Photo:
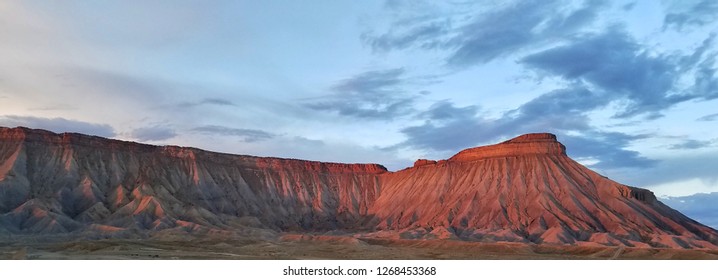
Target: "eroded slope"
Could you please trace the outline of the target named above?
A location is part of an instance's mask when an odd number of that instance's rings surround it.
[[[312,233],[341,230],[344,234],[366,237],[425,239],[430,238],[493,242],[504,241],[545,244],[615,245],[642,247],[713,248],[718,240],[716,231],[697,223],[657,201],[650,191],[622,185],[597,174],[567,157],[564,146],[551,134],[527,134],[499,144],[464,150],[448,160],[420,160],[411,168],[392,173],[377,164],[343,164],[213,153],[191,148],[153,146],[76,134],[60,134],[24,128],[0,128],[0,231],[10,235],[91,232],[113,236],[141,232],[240,232],[249,228]]]

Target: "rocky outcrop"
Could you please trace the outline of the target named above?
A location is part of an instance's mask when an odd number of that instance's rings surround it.
[[[434,165],[438,162],[434,160],[423,159],[419,159],[414,162],[413,167],[419,167],[429,165]]]
[[[608,245],[695,248],[714,248],[718,240],[717,232],[690,219],[659,202],[650,191],[616,183],[567,158],[564,147],[552,134],[527,134],[496,145],[467,149],[445,161],[418,160],[412,168],[390,173],[378,164],[347,164],[223,154],[183,147],[147,145],[70,133],[60,134],[24,128],[0,128],[0,234],[32,234],[88,233],[118,236],[129,233],[170,231],[183,232],[243,231],[248,228],[262,227],[274,230],[306,233],[332,231],[402,238],[449,239],[490,242],[503,241],[535,243]]]
[[[558,142],[555,135],[547,133],[535,133],[531,134],[526,134],[504,142],[499,144],[472,148],[461,151],[449,159],[452,161],[471,161],[495,157],[507,157],[529,155],[566,155],[565,149],[564,145]]]

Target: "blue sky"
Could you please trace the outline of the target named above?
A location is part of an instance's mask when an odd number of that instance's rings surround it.
[[[500,141],[528,132],[550,132],[558,135],[572,157],[621,183],[650,189],[673,205],[698,207],[707,201],[718,202],[718,82],[716,71],[718,2],[709,0],[687,1],[450,1],[387,1],[2,1],[0,9],[0,125],[43,128],[59,132],[72,131],[155,144],[175,144],[233,153],[346,162],[378,162],[394,170],[409,166],[417,158],[445,159],[461,149]]]

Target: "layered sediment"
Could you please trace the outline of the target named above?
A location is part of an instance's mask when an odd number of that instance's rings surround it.
[[[718,232],[688,218],[658,201],[650,191],[619,184],[586,168],[566,156],[566,148],[551,134],[527,134],[498,144],[464,150],[447,160],[418,160],[413,167],[391,173],[379,164],[347,164],[223,154],[183,147],[148,145],[70,133],[60,134],[25,128],[0,128],[0,233],[12,235],[90,232],[112,236],[130,232],[192,232],[233,231],[258,227],[276,231],[309,232],[339,231],[351,234],[391,236],[395,238],[443,238],[484,242],[507,241],[542,244],[615,245],[639,247],[714,248],[718,240]]]
[[[506,157],[530,155],[566,155],[565,146],[558,142],[555,135],[547,133],[535,133],[531,134],[526,134],[506,141],[499,144],[477,147],[464,150],[451,157],[449,160],[454,161],[470,161],[495,157]]]

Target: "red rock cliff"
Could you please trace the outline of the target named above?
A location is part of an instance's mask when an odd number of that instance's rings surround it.
[[[481,159],[496,157],[519,156],[527,155],[544,154],[566,155],[565,146],[558,142],[555,135],[547,133],[534,133],[532,134],[526,134],[498,144],[467,149],[460,152],[449,159],[453,161],[471,161]]]
[[[564,147],[552,134],[526,134],[499,144],[463,150],[450,159],[437,161],[418,160],[414,167],[391,173],[378,164],[347,164],[223,154],[189,148],[170,146],[162,147],[69,133],[61,134],[23,128],[0,128],[0,234],[50,234],[76,232],[136,232],[174,230],[182,232],[204,232],[220,230],[240,231],[249,226],[259,226],[281,231],[285,230],[314,232],[338,229],[351,232],[395,231],[405,238],[452,238],[471,241],[509,241],[535,243],[641,246],[689,248],[714,248],[718,240],[717,232],[690,219],[659,202],[650,191],[617,183],[597,174],[566,156]]]

